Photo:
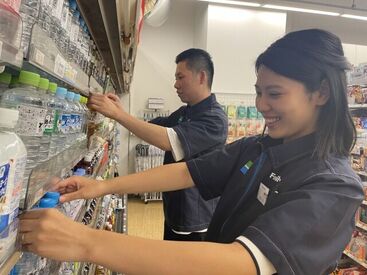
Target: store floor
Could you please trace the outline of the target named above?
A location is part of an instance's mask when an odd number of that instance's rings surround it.
[[[128,235],[142,237],[151,239],[162,240],[163,238],[163,206],[161,201],[151,201],[146,204],[139,198],[128,198]]]

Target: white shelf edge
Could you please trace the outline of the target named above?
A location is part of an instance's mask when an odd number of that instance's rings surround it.
[[[343,252],[343,253],[354,261],[360,265],[365,268],[367,268],[367,263],[360,260],[354,256],[350,253],[346,251]]]

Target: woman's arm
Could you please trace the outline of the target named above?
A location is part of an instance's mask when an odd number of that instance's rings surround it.
[[[103,266],[115,271],[130,274],[201,274],[256,274],[256,268],[252,258],[245,248],[238,243],[222,244],[207,242],[183,242],[150,240],[99,230],[92,229],[72,221],[54,209],[31,211],[21,216],[20,231],[23,246],[25,250],[30,251],[45,257],[61,261],[69,261],[92,262]]]

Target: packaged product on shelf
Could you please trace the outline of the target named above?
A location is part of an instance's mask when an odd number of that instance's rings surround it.
[[[245,119],[247,116],[247,110],[246,106],[241,105],[237,107],[237,119]]]
[[[23,177],[25,169],[27,153],[24,145],[21,139],[14,132],[18,118],[19,112],[15,110],[0,108],[0,263],[6,256],[7,252],[15,243],[17,229],[17,225],[13,224],[18,214],[19,203],[21,198],[21,191],[23,183]]]
[[[247,109],[247,118],[252,119],[257,119],[258,114],[257,114],[258,112],[256,107],[254,106],[249,106]]]
[[[227,108],[227,113],[228,119],[235,119],[236,117],[237,107],[234,105],[228,105]]]

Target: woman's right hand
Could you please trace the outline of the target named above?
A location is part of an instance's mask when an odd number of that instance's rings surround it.
[[[105,185],[104,181],[99,181],[92,179],[84,177],[77,176],[73,176],[59,182],[55,185],[53,189],[61,194],[60,202],[66,202],[77,199],[89,199],[99,197],[104,195],[104,189]]]

